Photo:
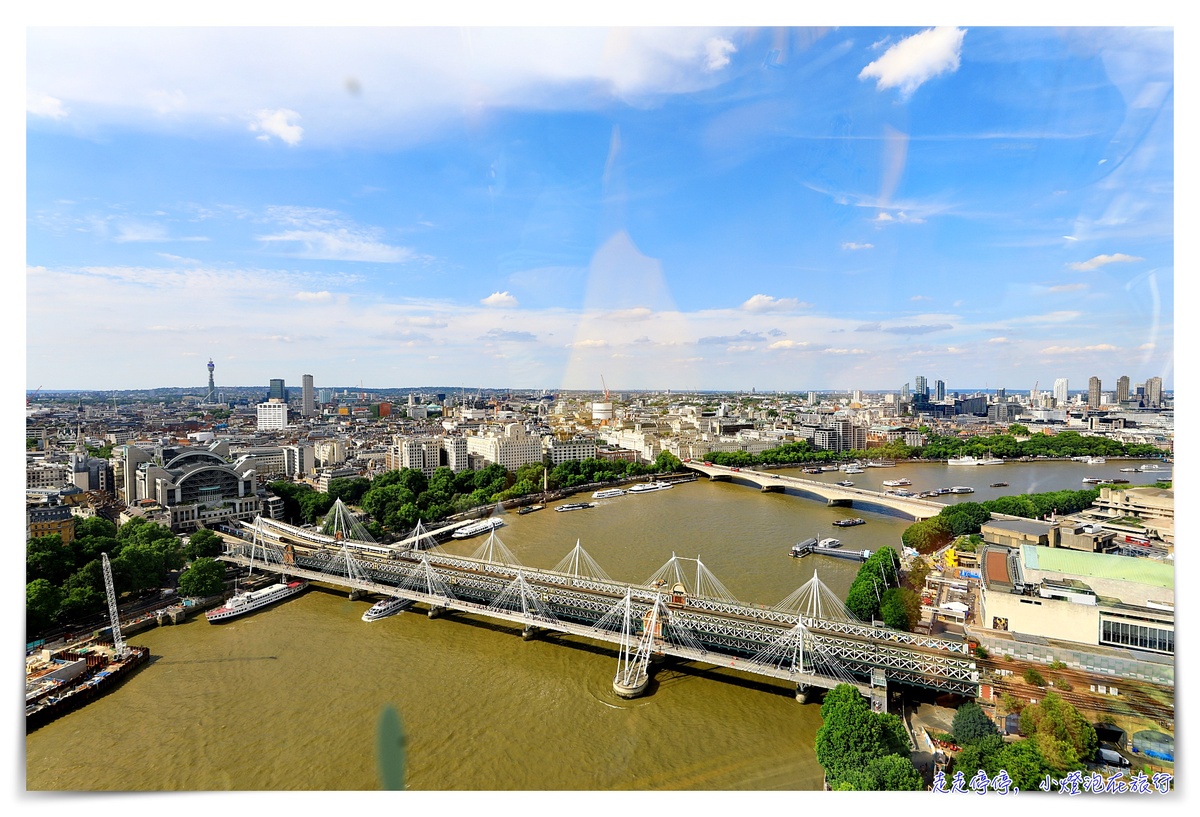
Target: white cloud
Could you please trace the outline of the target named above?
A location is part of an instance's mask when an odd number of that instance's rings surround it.
[[[800,302],[794,298],[777,298],[763,294],[756,294],[742,304],[741,309],[755,313],[774,312],[788,312],[800,308],[810,308],[811,304]]]
[[[518,300],[508,292],[495,292],[485,298],[481,299],[480,303],[489,307],[518,307]]]
[[[725,68],[730,62],[729,54],[736,53],[737,49],[727,38],[714,37],[705,42],[705,53],[706,57],[705,66],[709,72]]]
[[[844,242],[841,246],[842,249],[852,251],[869,249],[873,249],[875,245],[868,243]]]
[[[987,343],[998,344],[1005,344],[1009,342],[1009,339],[1006,337],[1000,336],[988,339]]]
[[[932,299],[931,297],[922,295],[915,295],[910,298],[910,301],[918,302],[919,301],[931,301]]]
[[[248,126],[251,132],[262,132],[257,138],[264,141],[269,141],[270,136],[276,136],[290,146],[298,145],[303,137],[303,128],[291,120],[301,119],[300,115],[294,111],[287,109],[260,109],[255,114],[255,119]]]
[[[56,119],[63,119],[69,114],[60,99],[44,94],[28,93],[26,111],[35,116]]]
[[[601,348],[609,346],[608,341],[603,339],[584,339],[570,343],[565,345],[569,348]]]
[[[258,136],[291,144],[397,143],[434,138],[446,124],[495,110],[558,107],[595,110],[618,100],[638,104],[668,95],[693,93],[725,82],[730,55],[736,52],[741,35],[733,30],[692,26],[604,27],[434,27],[222,28],[197,26],[150,30],[129,28],[31,28],[26,39],[27,87],[62,101],[76,119],[86,113],[88,125],[160,126],[163,107],[186,101],[186,107],[172,107],[172,116],[194,121],[198,126],[236,128],[252,122]],[[348,93],[347,78],[352,76],[355,93]],[[294,111],[304,111],[303,130]]]
[[[414,260],[419,256],[410,248],[389,245],[375,240],[373,236],[379,231],[365,231],[345,228],[330,231],[312,230],[292,230],[274,234],[258,236],[257,240],[264,242],[295,245],[287,255],[294,257],[317,260],[360,261],[382,263],[401,263]]]
[[[1088,289],[1088,284],[1082,283],[1074,283],[1072,284],[1057,285],[1048,287],[1048,292],[1056,293],[1081,291]]]
[[[781,340],[770,344],[767,348],[770,349],[791,349],[808,347],[810,345],[808,342],[789,340]]]
[[[1108,352],[1115,351],[1119,348],[1111,344],[1100,344],[1096,345],[1077,347],[1055,346],[1047,347],[1041,350],[1041,354],[1073,354],[1091,352]]]
[[[307,302],[323,302],[331,300],[333,295],[328,291],[311,292],[307,291],[299,291],[293,297],[297,300]]]
[[[1156,344],[1152,342],[1148,342],[1141,345],[1137,347],[1139,351],[1147,351],[1152,350],[1156,348]]]
[[[859,348],[829,348],[822,351],[824,354],[845,355],[856,355],[867,354],[866,350]]]
[[[1111,263],[1126,262],[1134,262],[1144,260],[1143,258],[1128,255],[1121,253],[1108,255],[1104,254],[1098,255],[1084,262],[1078,262],[1068,263],[1067,266],[1071,269],[1079,271],[1090,271]]]
[[[654,316],[653,310],[645,307],[635,307],[633,308],[613,311],[603,315],[604,319],[620,322],[632,322],[648,320]]]
[[[892,46],[878,59],[865,66],[859,74],[859,79],[875,78],[877,90],[899,87],[902,97],[908,97],[926,81],[941,74],[955,71],[959,68],[962,45],[966,30],[952,27],[938,27],[926,30],[903,40]]]

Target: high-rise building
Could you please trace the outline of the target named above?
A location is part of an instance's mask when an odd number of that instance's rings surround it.
[[[278,400],[285,403],[287,402],[287,392],[284,379],[270,379],[270,387],[268,395],[268,400]]]
[[[311,416],[315,414],[315,404],[314,381],[313,376],[309,374],[305,374],[302,378],[302,395],[301,414],[305,417]]]
[[[287,405],[282,400],[271,399],[266,402],[257,405],[257,430],[278,430],[287,428]]]
[[[208,373],[208,388],[204,402],[209,403],[213,401],[216,392],[214,380],[214,372],[215,366],[211,357],[207,365]]]
[[[808,399],[807,401],[809,405],[815,405],[816,401],[816,393],[813,391],[808,391]]]
[[[942,401],[945,399],[945,382],[939,379],[935,381],[935,385],[936,401]]]
[[[1068,378],[1059,378],[1055,380],[1054,389],[1054,398],[1058,407],[1066,406],[1068,401]]]
[[[1146,380],[1145,385],[1146,396],[1148,404],[1153,407],[1160,407],[1162,400],[1162,381],[1161,377],[1151,377]]]
[[[903,385],[901,389],[901,401],[908,401],[910,396],[910,384],[906,382]]]
[[[323,388],[318,390],[317,391],[317,395],[318,403],[323,405],[332,402],[334,394],[334,390],[330,388]]]
[[[919,398],[928,397],[927,379],[923,376],[916,376],[915,380],[914,395]]]
[[[1088,393],[1088,407],[1093,408],[1098,408],[1101,404],[1101,382],[1100,378],[1094,376],[1089,378]]]
[[[1129,401],[1130,391],[1130,381],[1129,377],[1124,375],[1117,379],[1116,394],[1116,402],[1119,404]]]

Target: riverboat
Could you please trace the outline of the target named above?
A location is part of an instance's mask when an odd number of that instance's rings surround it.
[[[815,546],[816,549],[824,550],[840,548],[842,545],[841,541],[835,538],[824,538],[819,540]]]
[[[976,458],[973,456],[967,455],[962,457],[950,458],[947,461],[947,465],[960,466],[995,465],[1004,464],[1004,460],[989,456],[985,458]]]
[[[1106,482],[1106,480],[1102,478],[1094,477],[1086,477],[1082,479],[1082,484],[1089,484],[1093,485],[1100,484]]]
[[[602,499],[613,498],[625,495],[626,491],[619,489],[607,489],[594,492],[591,497],[594,499]]]
[[[849,480],[841,480],[833,484],[842,487],[851,487],[855,484]]]
[[[45,724],[86,704],[107,693],[120,684],[150,659],[150,649],[142,646],[129,646],[125,657],[101,662],[98,667],[92,664],[93,659],[82,656],[78,653],[70,653],[71,658],[89,663],[88,670],[71,681],[32,683],[27,679],[26,690],[26,733],[31,732]]]
[[[967,486],[954,486],[949,489],[949,493],[954,494],[966,494],[974,492],[974,488]]]
[[[521,508],[517,511],[518,515],[523,515],[535,512],[544,509],[545,505],[538,505],[534,504],[536,505],[526,506]]]
[[[481,534],[490,532],[500,527],[506,525],[504,521],[498,517],[494,517],[475,522],[458,529],[453,532],[451,536],[455,539],[466,539]]]
[[[851,519],[841,519],[833,521],[833,526],[846,527],[855,526],[865,524],[865,520],[861,518],[853,518]]]
[[[210,623],[219,623],[249,613],[298,594],[307,588],[308,582],[304,580],[294,580],[286,583],[278,582],[260,590],[237,593],[222,606],[208,611],[205,616]]]
[[[639,494],[668,489],[674,487],[670,483],[659,481],[656,482],[642,483],[632,486],[628,491],[629,494]]]
[[[912,485],[911,479],[903,478],[890,480],[884,480],[882,483],[883,486],[892,487],[907,486]]]
[[[994,488],[1001,487],[1008,487],[1010,483],[1004,482],[996,482],[998,483],[993,483],[989,486]]]
[[[865,473],[864,469],[860,465],[856,463],[849,466],[844,469],[844,473],[849,475],[852,474],[860,474]]]
[[[555,512],[564,512],[584,509],[588,509],[595,506],[591,503],[568,503],[555,508]]]
[[[896,464],[894,460],[869,460],[866,465],[870,468],[896,467]]]
[[[364,612],[362,619],[365,622],[372,622],[389,616],[402,611],[413,605],[414,601],[410,599],[402,598],[389,598],[377,603]]]

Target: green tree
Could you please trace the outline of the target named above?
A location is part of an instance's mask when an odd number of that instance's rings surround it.
[[[968,780],[973,774],[980,770],[985,771],[990,777],[994,777],[1000,770],[998,763],[999,756],[1006,746],[1005,741],[1000,735],[994,733],[962,745],[962,750],[956,755],[953,766],[956,771],[963,771]]]
[[[27,541],[26,558],[26,581],[31,582],[38,579],[43,579],[56,586],[60,585],[75,571],[75,559],[71,549],[63,545],[61,536],[56,533]]]
[[[220,536],[208,529],[201,529],[190,535],[184,552],[187,559],[193,561],[198,558],[205,557],[216,557],[224,551],[224,543]]]
[[[999,731],[996,726],[979,705],[973,702],[966,702],[957,709],[952,722],[951,733],[956,743],[961,746],[969,745],[990,736],[998,735]]]
[[[1040,687],[1044,687],[1046,682],[1041,674],[1034,668],[1030,667],[1024,672],[1023,677],[1026,683]]]
[[[920,597],[912,590],[906,587],[892,587],[882,593],[879,611],[880,617],[888,627],[910,632],[920,619]]]
[[[1005,770],[1016,787],[1024,791],[1036,791],[1039,783],[1043,781],[1046,775],[1057,776],[1053,769],[1049,766],[1035,743],[1030,740],[1021,740],[1007,745],[995,755],[994,766],[997,772],[1001,769]]]
[[[1025,707],[1021,712],[1020,723],[1022,733],[1028,736],[1049,735],[1069,745],[1073,750],[1077,758],[1092,758],[1099,742],[1094,728],[1079,712],[1075,707],[1065,701],[1056,692],[1048,691],[1040,703]]]
[[[908,757],[910,749],[902,720],[897,716],[873,712],[855,687],[844,683],[827,693],[821,711],[823,722],[816,735],[816,754],[834,790],[907,790],[920,787],[919,778]]]
[[[1019,436],[1030,436],[1030,432],[1029,428],[1023,425],[1014,423],[1009,426],[1007,430],[1010,435]]]
[[[222,592],[224,587],[225,566],[221,561],[206,557],[200,557],[195,560],[189,568],[180,575],[178,591],[182,596],[197,597],[203,597],[216,595]]]
[[[677,471],[681,468],[682,464],[680,459],[670,452],[663,450],[656,458],[654,462],[654,470],[658,472],[668,473]]]
[[[106,602],[102,568],[99,559],[94,559],[81,567],[69,577],[63,586],[63,599],[57,619],[61,621],[75,620],[88,617],[102,611]]]
[[[27,636],[42,632],[52,624],[60,608],[63,598],[63,593],[59,588],[44,578],[38,578],[28,583],[26,587],[26,630]]]
[[[924,587],[925,581],[931,572],[931,568],[927,562],[922,558],[915,558],[912,563],[904,579],[904,585],[915,591],[920,592]]]
[[[371,481],[364,477],[357,477],[351,478],[343,477],[330,480],[327,493],[331,500],[331,504],[340,498],[345,504],[358,505],[364,494],[371,488]]]
[[[134,543],[125,546],[112,562],[114,586],[119,592],[134,592],[160,586],[166,572],[163,552],[153,544]]]
[[[917,550],[921,554],[933,553],[949,544],[954,536],[947,522],[939,517],[933,517],[929,519],[917,522],[905,529],[901,536],[904,546]]]
[[[897,754],[890,754],[873,758],[867,763],[864,771],[861,790],[874,791],[920,791],[924,789],[924,782],[919,772],[908,757]]]

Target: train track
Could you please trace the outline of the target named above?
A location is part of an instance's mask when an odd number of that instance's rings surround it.
[[[1154,699],[1147,688],[1166,689],[1163,687],[1134,679],[1117,679],[1110,676],[1101,676],[1070,668],[1050,669],[1043,665],[982,659],[978,661],[979,668],[994,677],[993,685],[998,692],[1007,692],[1019,698],[1042,697],[1046,691],[1053,691],[1065,701],[1080,710],[1124,715],[1133,714],[1152,720],[1167,729],[1174,729],[1175,711],[1173,706],[1165,705]],[[1043,688],[1030,685],[1022,681],[1021,674],[1030,665],[1047,680],[1047,686]],[[1091,684],[1119,688],[1120,694],[1116,696],[1085,691]],[[1053,686],[1053,680],[1066,680],[1073,688],[1069,691]],[[1012,676],[995,676],[998,669],[1012,670]]]

